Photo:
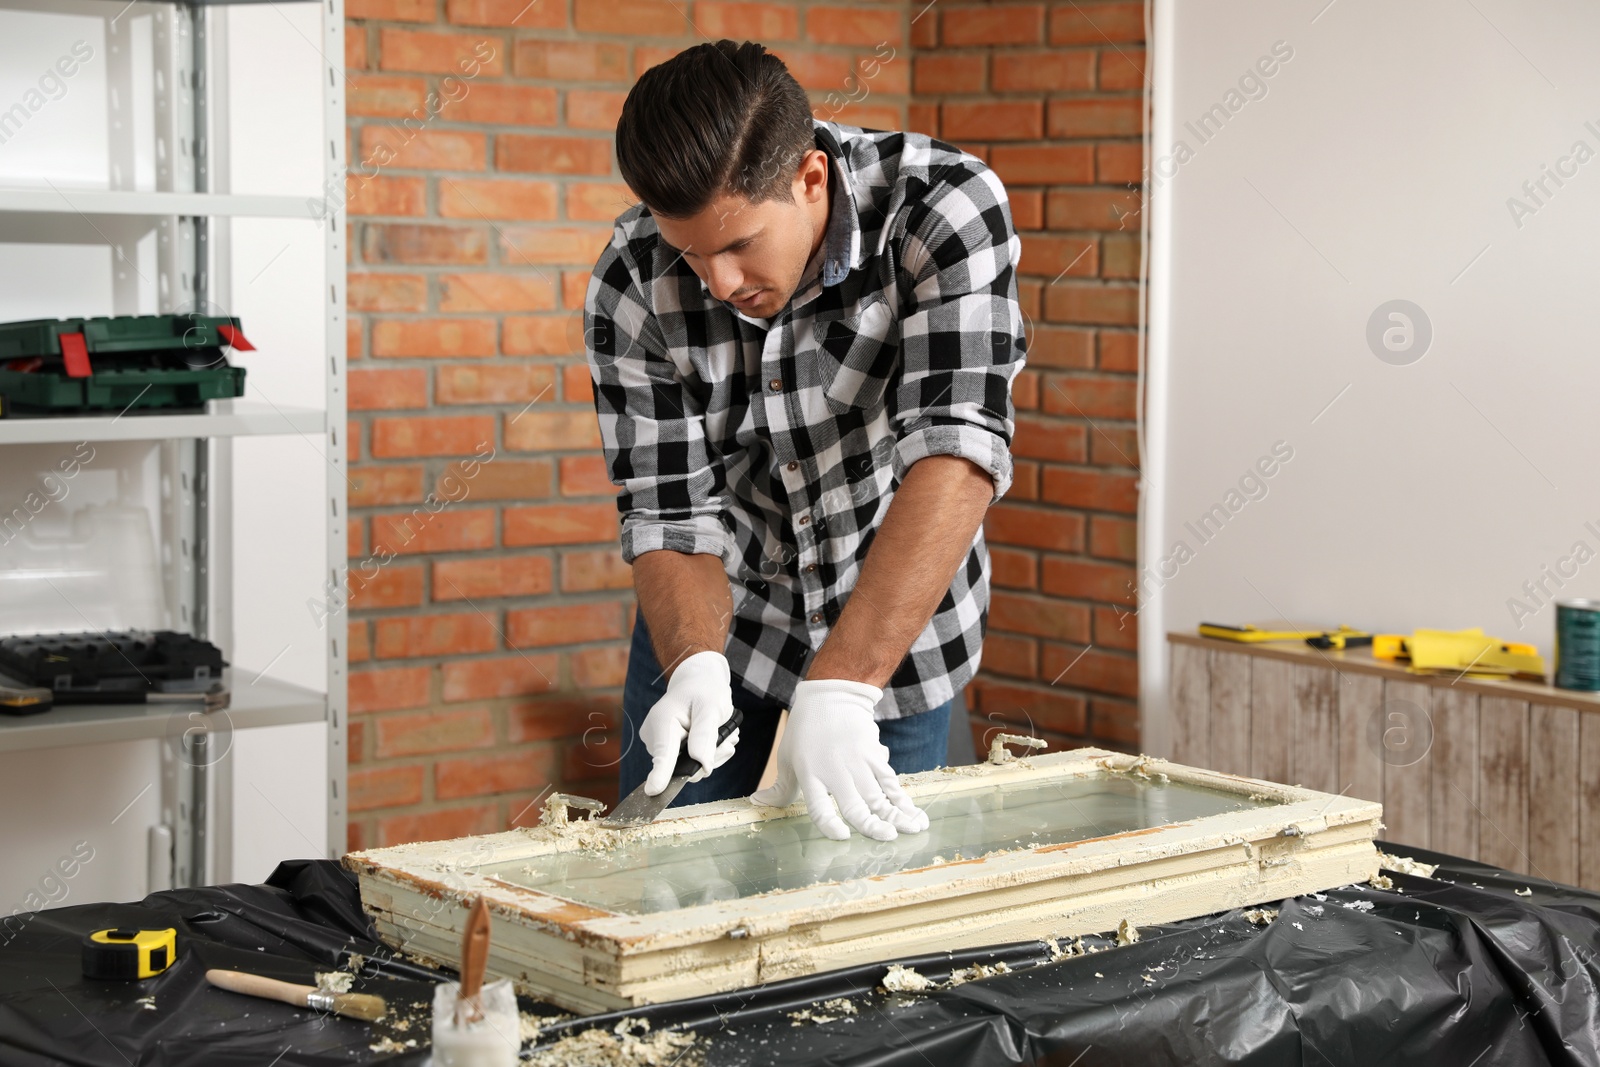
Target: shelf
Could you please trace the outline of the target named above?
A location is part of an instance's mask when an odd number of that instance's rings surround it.
[[[0,212],[38,214],[246,217],[296,218],[319,222],[328,206],[324,198],[285,196],[40,188],[0,188]]]
[[[189,726],[192,704],[144,704],[140,705],[64,705],[38,715],[16,717],[0,715],[0,752],[165,738],[180,735]],[[231,707],[209,714],[214,731],[224,735],[229,730],[319,722],[326,719],[326,695],[249,672],[230,669],[225,672],[233,691]]]
[[[121,441],[300,434],[321,436],[325,428],[325,413],[319,409],[281,407],[250,400],[210,401],[208,413],[172,414],[132,411],[119,416],[19,417],[0,419],[0,445],[31,443],[69,443],[81,441]]]

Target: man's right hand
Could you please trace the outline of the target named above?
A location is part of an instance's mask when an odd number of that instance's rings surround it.
[[[640,729],[640,736],[654,763],[645,783],[646,794],[655,796],[667,787],[687,738],[687,752],[703,769],[688,781],[700,781],[732,756],[740,735],[736,728],[719,747],[716,740],[719,730],[733,714],[731,672],[724,654],[710,650],[696,653],[680,661],[670,677],[666,694],[650,709]]]

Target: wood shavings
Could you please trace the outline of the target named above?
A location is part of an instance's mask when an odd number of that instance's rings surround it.
[[[1395,888],[1392,879],[1380,872],[1372,878],[1369,883],[1372,887],[1381,890],[1392,890]]]
[[[831,1023],[858,1013],[858,1009],[854,1003],[845,998],[833,998],[822,1003],[818,1009],[803,1009],[787,1014],[792,1021],[791,1026],[797,1027],[809,1023],[820,1025]]]
[[[1050,951],[1050,961],[1054,962],[1086,955],[1092,952],[1100,951],[1098,947],[1086,945],[1082,937],[1078,937],[1064,949],[1056,938],[1049,938],[1045,942]]]
[[[1356,910],[1364,912],[1371,912],[1374,907],[1373,902],[1364,900],[1361,901],[1341,902],[1344,907],[1351,910]]]
[[[1523,889],[1513,891],[1515,895],[1523,897],[1532,897],[1532,891],[1531,887],[1526,887]]]
[[[944,987],[951,988],[972,981],[997,975],[1006,974],[1012,972],[1010,966],[1002,960],[991,965],[979,964],[953,971]]]
[[[158,1010],[153,995],[139,998],[135,1002],[141,1009],[152,1011]]]
[[[1248,921],[1256,925],[1263,926],[1271,924],[1279,914],[1278,909],[1260,908],[1255,908],[1243,911],[1243,917]]]
[[[1003,764],[1016,761],[1020,758],[1011,753],[1006,746],[1010,745],[1035,750],[1042,750],[1048,747],[1047,743],[1042,739],[1026,735],[999,733],[991,740],[988,757],[988,761],[993,764]]]
[[[1122,945],[1130,945],[1138,942],[1141,936],[1137,927],[1124,917],[1119,924],[1117,932],[1117,944]]]
[[[378,1053],[396,1053],[416,1048],[418,1041],[412,1037],[403,1043],[397,1041],[392,1038],[385,1036],[369,1044],[369,1050]]]
[[[936,983],[914,969],[895,964],[889,966],[881,985],[886,992],[895,993],[912,993],[925,992],[935,988]]]
[[[1148,973],[1143,973],[1141,977],[1146,984],[1154,985],[1155,981],[1154,977]]]
[[[348,993],[352,987],[354,976],[347,972],[341,971],[315,972],[315,983],[319,992],[330,993]]]
[[[548,1015],[540,1015],[528,1012],[519,1012],[519,1033],[520,1041],[524,1044],[530,1044],[537,1041],[544,1027],[550,1026],[576,1017],[567,1013]]]
[[[546,801],[537,826],[523,828],[523,832],[533,837],[570,845],[579,851],[605,851],[638,839],[644,835],[645,826],[615,828],[605,827],[595,817],[606,808],[600,801],[559,793],[552,793]],[[573,819],[570,814],[574,808],[586,811],[586,818]],[[533,873],[525,868],[523,873]]]
[[[1423,877],[1433,877],[1438,865],[1424,863],[1411,857],[1389,854],[1379,851],[1378,855],[1380,867],[1390,871]]]
[[[698,1067],[704,1063],[704,1050],[695,1034],[666,1031],[650,1034],[648,1019],[623,1018],[610,1031],[596,1028],[563,1037],[547,1048],[535,1050],[524,1062],[535,1067],[652,1067],[671,1063],[677,1067]]]

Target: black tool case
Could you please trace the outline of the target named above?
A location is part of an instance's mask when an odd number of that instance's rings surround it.
[[[117,631],[109,632],[65,633],[0,637],[0,674],[22,685],[49,690],[56,704],[145,702],[151,694],[189,694],[209,692],[220,682],[226,663],[219,648],[206,641],[173,631]],[[0,712],[24,710],[0,707]]]

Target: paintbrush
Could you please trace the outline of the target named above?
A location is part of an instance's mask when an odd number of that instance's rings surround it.
[[[373,1021],[385,1015],[386,1003],[382,997],[370,994],[325,992],[313,986],[295,984],[261,976],[229,970],[211,969],[204,974],[209,984],[232,992],[280,1001],[294,1006],[329,1012],[364,1021]]]
[[[464,930],[462,947],[459,990],[456,1012],[457,1023],[478,1022],[483,1016],[475,1000],[482,987],[487,965],[490,935],[490,916],[486,900],[479,895],[471,911]]]

